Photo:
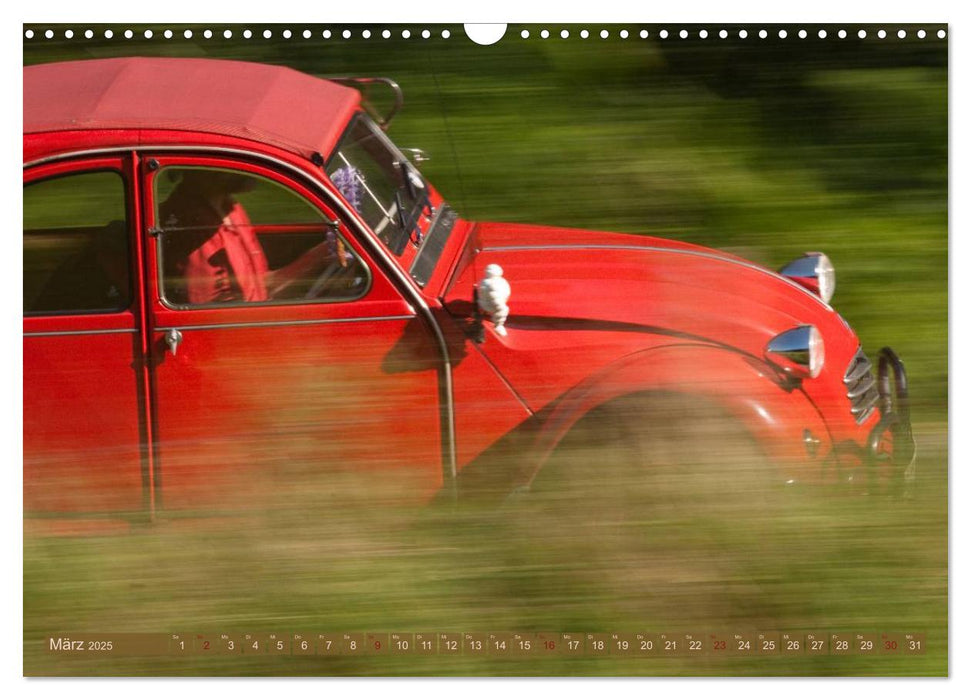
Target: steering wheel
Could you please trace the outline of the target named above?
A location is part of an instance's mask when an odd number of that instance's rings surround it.
[[[338,271],[345,269],[337,259],[328,264],[308,290],[304,297],[306,299],[316,299],[321,291],[324,287]]]

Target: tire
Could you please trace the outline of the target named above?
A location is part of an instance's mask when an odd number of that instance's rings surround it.
[[[504,531],[517,535],[512,545],[525,572],[543,572],[534,599],[565,619],[596,617],[606,629],[623,629],[625,625],[644,623],[673,629],[725,623],[727,628],[742,609],[747,619],[772,618],[773,611],[764,605],[760,579],[775,574],[771,533],[785,513],[787,498],[778,493],[785,490],[758,446],[736,419],[702,398],[670,394],[635,395],[603,406],[580,421],[534,478],[527,493],[503,521]]]
[[[570,512],[591,527],[688,519],[732,517],[737,512],[763,506],[772,489],[772,472],[763,454],[738,421],[704,399],[676,394],[651,394],[626,397],[596,409],[578,422],[530,484],[529,498],[539,507]]]

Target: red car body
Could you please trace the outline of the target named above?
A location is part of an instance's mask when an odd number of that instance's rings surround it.
[[[114,172],[123,182],[131,303],[109,312],[25,312],[24,322],[24,502],[26,515],[126,515],[217,506],[226,476],[244,486],[256,454],[299,459],[302,436],[328,445],[325,462],[365,464],[394,473],[427,497],[462,483],[462,474],[492,446],[514,435],[523,450],[522,467],[507,484],[510,489],[527,484],[559,441],[589,410],[629,394],[688,393],[729,412],[779,466],[778,480],[795,483],[845,480],[889,454],[891,463],[910,463],[903,368],[889,350],[861,389],[875,407],[854,415],[846,374],[856,366],[867,371],[856,335],[833,308],[807,285],[728,254],[670,240],[639,236],[461,220],[427,182],[428,205],[403,246],[388,246],[326,174],[347,126],[365,110],[359,90],[278,67],[226,61],[128,58],[41,65],[24,69],[24,197],[36,183],[91,172]],[[333,222],[352,253],[371,274],[366,293],[351,300],[195,307],[168,303],[162,290],[155,181],[168,168],[224,168],[269,180],[303,198]],[[766,354],[767,343],[786,330],[812,325],[826,352],[816,376],[794,377]],[[486,264],[499,264],[512,289],[506,335],[501,335],[472,302]]]

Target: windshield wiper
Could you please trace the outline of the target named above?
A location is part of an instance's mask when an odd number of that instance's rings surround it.
[[[407,160],[402,160],[395,163],[401,175],[402,183],[397,190],[395,196],[399,225],[407,240],[411,240],[416,246],[420,244],[423,235],[419,225],[420,217],[425,212],[430,218],[434,212],[426,186],[423,180]],[[401,195],[404,189],[409,199],[413,201],[413,206],[407,211],[403,204]]]

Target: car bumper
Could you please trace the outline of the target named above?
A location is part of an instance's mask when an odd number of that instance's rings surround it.
[[[885,347],[879,351],[877,367],[877,383],[879,394],[880,419],[870,431],[867,440],[867,460],[872,484],[875,488],[879,473],[889,473],[891,494],[907,496],[912,495],[917,472],[917,451],[911,424],[907,374],[903,363],[891,348]]]

